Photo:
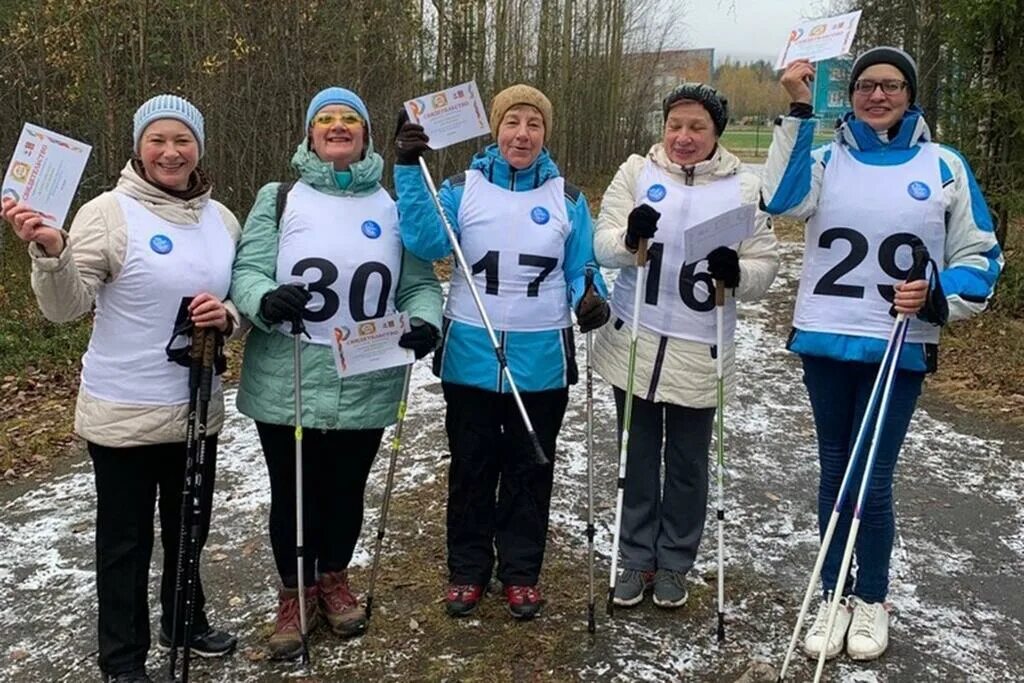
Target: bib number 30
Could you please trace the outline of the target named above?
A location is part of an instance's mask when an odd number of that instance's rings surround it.
[[[824,274],[814,288],[814,293],[819,295],[863,299],[865,295],[865,287],[858,285],[844,284],[838,281],[856,268],[868,257],[870,249],[867,238],[856,230],[846,227],[835,227],[823,231],[819,237],[817,246],[824,249],[831,249],[834,243],[841,240],[849,243],[850,249],[847,255]],[[885,274],[897,280],[904,281],[909,274],[910,265],[902,269],[896,262],[896,254],[899,248],[904,246],[911,248],[920,238],[910,233],[896,233],[885,238],[879,246],[877,257],[879,266]],[[891,284],[877,284],[877,291],[888,302],[893,302],[895,290]]]
[[[370,261],[359,266],[353,273],[349,289],[349,309],[352,319],[357,322],[381,317],[386,313],[388,295],[391,289],[392,277],[390,270],[384,263]],[[319,271],[320,277],[307,285],[310,292],[320,295],[324,302],[318,310],[307,310],[303,317],[312,322],[323,322],[329,320],[337,313],[340,306],[340,297],[330,286],[337,281],[339,274],[338,267],[327,259],[312,257],[302,259],[295,263],[290,275],[302,277],[311,269]],[[380,278],[380,291],[374,310],[368,312],[365,307],[365,298],[370,278],[375,275]]]

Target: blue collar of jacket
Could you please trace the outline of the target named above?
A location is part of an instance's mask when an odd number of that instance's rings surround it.
[[[523,169],[514,169],[502,156],[496,144],[491,144],[481,152],[475,155],[470,164],[469,169],[480,171],[489,182],[503,188],[518,191],[533,190],[548,180],[560,176],[560,170],[551,158],[547,149],[543,149],[533,164]]]
[[[332,164],[321,159],[308,147],[308,141],[304,140],[300,143],[291,160],[291,164],[298,172],[303,182],[317,190],[327,194],[345,196],[363,196],[373,193],[379,188],[384,166],[383,158],[373,150],[372,141],[368,146],[364,158],[350,165],[349,170],[352,175],[350,184],[344,189],[340,187]]]
[[[850,148],[864,152],[906,150],[930,140],[930,131],[920,108],[915,105],[909,108],[894,131],[890,128],[888,141],[883,140],[876,131],[864,122],[856,119],[853,112],[846,112],[836,133],[836,140]]]

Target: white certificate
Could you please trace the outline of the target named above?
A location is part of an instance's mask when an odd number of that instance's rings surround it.
[[[695,263],[706,258],[710,252],[719,247],[726,246],[731,247],[753,235],[755,208],[754,204],[745,204],[689,228],[683,232],[685,263]]]
[[[788,41],[780,53],[775,69],[783,69],[794,60],[805,59],[815,62],[843,55],[849,53],[854,39],[861,14],[861,9],[847,14],[803,22],[790,32]]]
[[[475,82],[471,81],[437,92],[428,94],[405,102],[405,108],[412,122],[421,125],[430,139],[429,146],[436,150],[470,139],[491,133],[489,123]]]
[[[401,312],[375,319],[357,322],[352,329],[334,327],[335,344],[331,344],[339,376],[344,378],[372,371],[410,364],[416,360],[412,350],[398,346],[398,339],[411,328],[406,313]]]
[[[23,202],[42,216],[45,225],[55,228],[62,227],[91,151],[91,146],[32,124],[25,123],[4,179],[0,193],[1,197]]]

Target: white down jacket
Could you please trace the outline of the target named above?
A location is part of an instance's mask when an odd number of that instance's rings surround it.
[[[636,205],[635,184],[648,158],[683,184],[699,187],[739,173],[742,203],[758,204],[761,182],[756,174],[744,168],[738,158],[719,145],[710,159],[691,167],[683,167],[670,161],[659,142],[652,147],[646,156],[632,155],[621,166],[604,194],[595,233],[595,254],[599,263],[608,269],[635,266],[635,254],[627,249],[625,242],[628,215]],[[716,406],[716,375],[712,347],[696,342],[662,336],[640,326],[633,395],[654,402],[665,402],[692,408],[706,408]],[[764,294],[774,279],[779,266],[778,247],[769,215],[758,208],[755,217],[755,234],[738,248],[741,276],[734,295],[741,301],[756,301]],[[627,384],[630,337],[630,327],[615,317],[596,333],[593,364],[598,373],[614,386],[624,390]],[[727,397],[735,386],[734,345],[727,342],[723,360]]]
[[[32,285],[40,308],[46,318],[54,322],[64,322],[76,319],[91,311],[100,287],[115,286],[126,257],[128,237],[124,214],[114,193],[122,193],[138,201],[148,210],[167,221],[179,224],[196,224],[208,203],[214,203],[233,241],[237,242],[241,231],[237,220],[228,209],[210,198],[210,189],[193,199],[185,200],[171,196],[144,180],[129,161],[123,169],[115,189],[100,195],[82,206],[73,219],[69,234],[65,234],[65,248],[57,257],[48,257],[35,243],[28,245],[32,261]],[[162,406],[122,404],[100,399],[79,388],[75,416],[75,433],[87,440],[107,447],[128,447],[185,441],[188,404]],[[224,411],[222,392],[217,391],[211,399],[207,426],[209,434],[218,433],[222,424]],[[235,325],[235,336],[243,332],[237,310],[229,300],[225,305]]]

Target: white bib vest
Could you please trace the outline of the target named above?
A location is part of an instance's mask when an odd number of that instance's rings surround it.
[[[88,395],[115,403],[146,405],[178,405],[189,401],[187,368],[167,360],[166,350],[182,298],[207,292],[223,300],[228,296],[235,245],[216,207],[212,203],[206,206],[197,224],[181,225],[168,222],[143,207],[138,201],[118,192],[114,192],[125,218],[127,241],[124,263],[117,278],[99,289],[96,300],[95,321],[88,349],[83,357],[82,384]],[[219,386],[219,379],[214,378],[214,390]]]
[[[395,294],[401,270],[402,250],[395,203],[383,188],[370,195],[360,197],[327,195],[299,181],[290,191],[284,213],[281,219],[276,278],[279,284],[305,282],[312,296],[304,316],[306,329],[313,344],[328,345],[334,341],[333,328],[339,328],[347,335],[356,322],[395,313]],[[290,335],[291,325],[287,322],[277,329]]]
[[[661,214],[657,232],[648,246],[649,256],[645,290],[641,298],[639,325],[660,335],[712,345],[717,344],[714,283],[708,273],[706,258],[691,264],[685,264],[683,234],[687,229],[741,205],[740,181],[737,175],[698,186],[686,186],[648,159],[637,181],[635,199],[636,205],[649,204]],[[632,323],[635,291],[637,284],[637,267],[620,269],[612,294],[611,305],[613,313],[628,325]],[[731,341],[734,335],[736,320],[735,300],[727,297],[724,312],[723,340]]]
[[[943,264],[945,236],[944,206],[937,145],[926,142],[909,162],[890,166],[867,165],[856,160],[844,146],[832,143],[831,157],[825,169],[818,209],[807,224],[803,265],[794,317],[795,329],[888,339],[894,320],[889,314],[894,284],[904,281],[911,263],[911,240],[916,237],[923,241],[940,270]],[[911,342],[938,343],[939,328],[913,318],[906,337]]]
[[[506,331],[538,331],[565,328],[572,324],[563,267],[565,242],[571,228],[564,201],[564,179],[554,177],[531,191],[518,192],[502,189],[487,181],[479,171],[466,171],[466,182],[458,216],[461,246],[488,316],[495,329]],[[483,326],[464,275],[453,276],[445,314],[452,320]]]

